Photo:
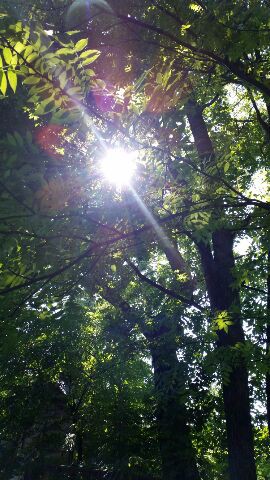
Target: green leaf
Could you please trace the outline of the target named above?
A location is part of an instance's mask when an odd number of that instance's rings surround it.
[[[195,3],[191,3],[189,6],[190,9],[197,13],[202,11],[202,7],[199,5]]]
[[[28,77],[25,79],[23,83],[27,85],[33,85],[39,83],[40,79],[40,78],[33,75],[33,76]]]
[[[114,274],[117,270],[117,268],[115,264],[114,264],[110,266],[112,267],[111,268],[112,272],[114,272]]]
[[[227,161],[224,165],[224,170],[225,174],[229,169],[230,167],[230,163],[228,162]]]
[[[4,96],[5,94],[6,96],[7,85],[7,81],[6,74],[3,72],[0,73],[1,77],[0,84],[0,89]]]
[[[32,53],[28,56],[26,60],[27,60],[27,62],[31,64],[32,62],[38,58],[38,54],[35,52]]]
[[[95,76],[95,72],[91,69],[87,69],[83,72],[86,74],[91,77]]]
[[[80,54],[80,58],[86,58],[90,56],[95,56],[96,59],[100,54],[100,51],[98,50],[87,50],[85,51]]]
[[[65,73],[65,71],[60,74],[58,80],[59,78],[59,82],[61,89],[64,89],[67,83],[66,71]]]
[[[17,85],[17,75],[14,71],[10,70],[7,73],[8,79],[10,86],[15,94],[16,91]]]
[[[24,58],[27,58],[33,51],[33,47],[30,45],[28,45],[25,50],[24,53]]]
[[[17,42],[14,47],[14,49],[17,53],[21,53],[26,47],[23,43],[19,42]]]
[[[83,66],[86,65],[93,63],[99,56],[101,54],[99,53],[96,54],[90,57],[83,60],[82,63]]]
[[[82,39],[78,41],[75,45],[75,51],[78,52],[82,50],[86,47],[88,43],[88,39]]]
[[[70,36],[74,35],[81,32],[79,31],[81,30],[73,30],[71,31],[67,31],[66,34]]]
[[[5,47],[3,50],[3,54],[5,61],[8,65],[11,63],[12,59],[12,53],[10,49],[11,48]]]
[[[160,72],[157,74],[156,81],[157,83],[161,85],[162,85],[163,81],[163,77],[161,73]]]
[[[10,65],[14,68],[16,67],[18,62],[18,58],[17,54],[14,54],[11,60],[11,64]]]
[[[56,54],[61,56],[62,55],[69,55],[73,53],[73,50],[71,48],[67,48],[65,47],[63,48],[62,48],[56,51]]]

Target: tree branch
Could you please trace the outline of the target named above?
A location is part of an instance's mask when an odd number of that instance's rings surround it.
[[[172,290],[165,287],[159,284],[153,280],[141,273],[141,272],[137,266],[132,262],[130,260],[126,260],[128,264],[133,270],[140,279],[154,288],[169,296],[182,302],[190,306],[192,306],[199,310],[203,312],[204,310],[198,303],[193,301],[194,300],[189,300],[183,296],[177,293]]]

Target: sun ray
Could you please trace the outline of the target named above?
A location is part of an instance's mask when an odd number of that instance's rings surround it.
[[[129,185],[136,168],[136,151],[131,152],[120,148],[115,149],[108,149],[105,155],[102,159],[100,164],[100,168],[102,173],[104,177],[108,182],[113,184],[120,188]]]

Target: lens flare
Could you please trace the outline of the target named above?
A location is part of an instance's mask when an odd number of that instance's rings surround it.
[[[101,166],[100,164],[101,171],[104,177],[108,182],[120,187],[129,185],[133,175],[136,168],[136,152],[129,152],[119,148],[120,149],[111,149],[107,150],[105,157],[101,161]]]

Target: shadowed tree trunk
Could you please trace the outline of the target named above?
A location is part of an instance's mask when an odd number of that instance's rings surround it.
[[[103,297],[114,306],[120,309],[132,324],[138,324],[142,332],[147,339],[152,358],[154,373],[155,396],[157,408],[156,414],[158,431],[158,437],[162,464],[163,480],[200,480],[196,461],[195,452],[192,445],[186,405],[187,399],[187,394],[185,386],[185,373],[177,357],[177,346],[175,338],[175,321],[158,315],[152,318],[152,326],[147,325],[143,318],[126,302],[120,297],[116,290],[107,286],[103,288]]]
[[[268,433],[270,437],[270,250],[268,251],[267,266],[268,270],[267,271],[267,314],[266,337],[266,347],[267,365],[268,367],[266,375],[266,391],[267,411],[267,415]]]
[[[163,476],[164,480],[194,480],[199,479],[199,476],[195,460],[195,456],[191,442],[190,429],[188,423],[188,413],[186,407],[187,395],[185,383],[185,375],[184,368],[178,360],[176,353],[177,349],[173,332],[174,328],[170,328],[170,320],[166,318],[160,318],[156,317],[155,322],[154,333],[147,336],[152,357],[152,361],[154,372],[155,395],[157,406],[157,415],[159,442],[162,460]]]
[[[241,311],[239,290],[233,286],[234,281],[233,274],[234,263],[233,246],[233,235],[227,228],[219,228],[212,233],[212,245],[201,242],[197,242],[200,255],[207,289],[213,314],[223,311],[227,311],[233,324],[228,329],[227,333],[223,330],[218,330],[218,348],[229,349],[239,343],[244,343],[244,334],[241,319]],[[229,461],[230,480],[256,480],[253,440],[253,435],[251,422],[248,379],[248,373],[244,360],[239,352],[237,361],[229,364],[229,380],[223,383],[223,396],[228,445]],[[188,101],[186,112],[194,139],[197,152],[203,167],[206,168],[214,163],[215,155],[214,149],[205,124],[201,108],[193,101]],[[219,209],[219,215],[222,216],[222,204]],[[210,194],[211,188],[211,179],[208,188]]]

